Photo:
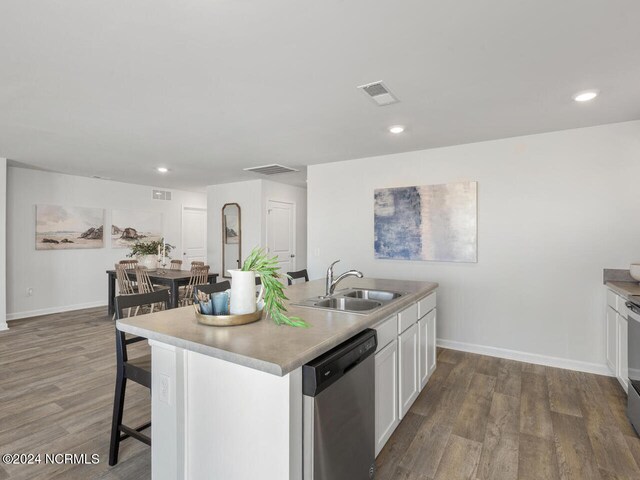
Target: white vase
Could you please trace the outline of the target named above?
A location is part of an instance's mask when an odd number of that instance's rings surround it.
[[[230,313],[233,315],[247,314],[255,312],[257,308],[257,302],[261,301],[264,287],[261,284],[260,294],[256,299],[256,287],[255,282],[256,274],[252,271],[244,271],[237,269],[228,270],[231,275]]]
[[[138,260],[141,265],[145,267],[149,270],[156,270],[157,268],[158,257],[155,255],[143,255],[138,257]]]

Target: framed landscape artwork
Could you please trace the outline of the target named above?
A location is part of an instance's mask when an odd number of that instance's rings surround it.
[[[374,245],[375,257],[381,259],[394,259],[451,262],[477,262],[477,182],[461,182],[448,184],[376,189],[374,193]]]
[[[102,248],[104,244],[103,234],[104,214],[104,208],[69,207],[53,205],[36,205],[36,250],[88,249],[95,248]]]
[[[111,240],[112,248],[128,248],[137,241],[157,241],[163,239],[162,217],[162,213],[137,210],[112,210],[111,233]]]

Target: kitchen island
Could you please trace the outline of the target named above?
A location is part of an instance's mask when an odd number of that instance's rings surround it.
[[[324,282],[319,280],[287,287],[289,314],[303,317],[311,327],[305,328],[278,326],[266,318],[252,324],[234,327],[209,327],[198,324],[192,307],[169,310],[118,321],[116,326],[123,331],[148,338],[152,348],[152,475],[154,479],[217,478],[228,480],[254,478],[280,480],[298,480],[302,478],[302,366],[365,329],[374,326],[405,309],[419,308],[419,301],[433,292],[439,285],[429,282],[351,278],[341,283],[341,288],[353,287],[404,292],[402,296],[366,314],[358,314],[301,307],[294,303],[324,294]]]

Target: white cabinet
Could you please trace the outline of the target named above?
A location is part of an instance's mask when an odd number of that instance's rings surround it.
[[[395,337],[392,342],[375,354],[375,435],[376,439],[375,454],[377,456],[400,422],[398,403],[398,341]]]
[[[404,417],[419,394],[418,361],[419,346],[418,335],[418,324],[414,323],[400,335],[398,340],[399,346],[399,385],[400,419]]]
[[[605,326],[606,334],[606,361],[608,366],[614,374],[625,391],[628,391],[628,331],[627,310],[625,304],[625,299],[608,288],[606,294],[607,301]]]
[[[417,302],[405,307],[400,311],[373,327],[377,331],[378,345],[375,357],[375,417],[376,457],[416,399],[436,367],[436,294],[433,292]]]
[[[419,341],[418,369],[420,390],[422,390],[428,381],[429,375],[429,343],[431,335],[429,330],[428,319],[431,313],[421,318],[418,323]]]
[[[617,319],[618,347],[618,361],[617,378],[625,390],[628,391],[628,335],[628,326],[627,319],[618,313],[616,317]]]
[[[436,310],[433,310],[427,320],[427,325],[429,332],[427,347],[427,356],[428,376],[430,377],[436,369],[437,357],[436,343],[436,339],[437,325],[436,327],[437,314]]]
[[[617,329],[618,325],[617,320],[617,314],[615,310],[609,306],[607,306],[606,317],[606,360],[608,365],[612,372],[617,374],[618,366],[618,351],[617,346],[618,340]]]

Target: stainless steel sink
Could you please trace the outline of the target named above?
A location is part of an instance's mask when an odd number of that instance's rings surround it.
[[[379,307],[383,304],[382,303],[372,300],[342,297],[332,297],[315,302],[315,306],[323,308],[345,311],[355,311],[360,312],[369,311]]]
[[[291,304],[299,306],[341,312],[345,312],[359,314],[366,314],[394,301],[406,294],[401,292],[352,288],[349,288],[335,293],[328,297],[314,297],[303,300],[299,302],[294,302]]]
[[[379,290],[357,289],[352,289],[354,290],[343,294],[345,298],[346,297],[361,299],[366,299],[380,301],[384,302],[388,302],[400,297],[404,294],[398,292],[386,291]]]

